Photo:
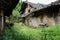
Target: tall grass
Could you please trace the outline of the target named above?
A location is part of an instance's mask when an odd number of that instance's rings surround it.
[[[60,40],[60,26],[59,25],[47,27],[48,28],[36,28],[38,29],[28,27],[28,26],[23,25],[25,24],[19,23],[15,23],[15,24],[12,28],[14,35],[13,34],[14,40]]]
[[[8,29],[6,26],[4,32],[3,40],[60,40],[60,25],[52,26],[44,28],[34,28],[26,26],[22,23],[14,23],[14,26],[11,27],[11,29]]]

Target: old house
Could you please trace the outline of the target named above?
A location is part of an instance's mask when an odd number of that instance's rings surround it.
[[[25,25],[32,26],[36,27],[43,24],[51,26],[49,25],[53,25],[60,24],[60,2],[58,1],[50,3],[52,4],[47,5],[39,4],[40,3],[36,4],[28,2],[24,1],[26,2],[23,2],[21,10],[22,11],[21,16],[22,20],[23,19],[22,21]]]

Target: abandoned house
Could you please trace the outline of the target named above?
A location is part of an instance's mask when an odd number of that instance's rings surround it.
[[[0,34],[3,30],[5,21],[8,20],[9,24],[10,22],[10,17],[9,19],[10,15],[12,15],[12,12],[15,7],[19,1],[20,0],[0,0]],[[6,15],[7,17],[8,18],[5,17]]]
[[[40,25],[44,25],[42,24],[50,26],[53,25],[60,24],[60,1],[56,1],[51,3],[52,4],[45,5],[37,3],[39,4],[36,4],[24,1],[22,5],[21,12],[21,16],[20,17],[22,18],[22,22],[26,25],[30,26],[37,27]]]

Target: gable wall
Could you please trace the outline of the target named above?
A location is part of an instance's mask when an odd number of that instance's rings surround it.
[[[31,12],[35,10],[36,9],[32,7],[28,4],[27,8],[26,8],[24,13],[26,13],[26,14]]]
[[[32,8],[28,5],[27,8],[26,8],[24,13],[30,13],[28,11]]]

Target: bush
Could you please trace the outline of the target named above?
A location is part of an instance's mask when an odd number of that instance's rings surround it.
[[[11,29],[9,29],[5,26],[3,34],[3,40],[14,40],[13,35],[13,33]]]
[[[20,16],[21,10],[20,12],[22,4],[22,0],[19,0],[19,2],[16,6],[14,10],[12,12],[12,16],[9,17],[12,19],[9,19],[13,22],[20,22],[21,18],[20,20]]]
[[[13,22],[20,22],[20,15],[19,11],[15,10],[13,10],[12,16],[9,17],[12,19],[9,19]]]

